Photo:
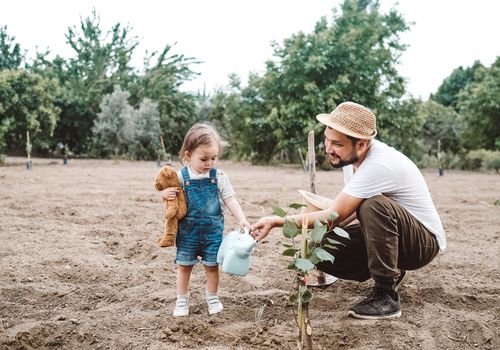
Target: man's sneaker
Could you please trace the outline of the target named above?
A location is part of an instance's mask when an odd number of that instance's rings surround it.
[[[189,296],[178,296],[176,301],[176,305],[173,312],[173,316],[176,317],[181,317],[188,316],[189,314]]]
[[[395,292],[393,292],[395,299],[390,295],[391,291],[386,290],[379,288],[375,288],[372,294],[362,301],[348,310],[347,315],[355,318],[366,319],[380,319],[400,317],[401,315],[399,295]]]
[[[400,271],[400,275],[396,281],[395,287],[395,291],[399,291],[404,281],[407,279],[408,275],[407,271],[402,269]]]
[[[207,293],[207,299],[208,311],[210,315],[213,315],[219,313],[223,310],[223,305],[220,300],[218,296],[215,294]]]

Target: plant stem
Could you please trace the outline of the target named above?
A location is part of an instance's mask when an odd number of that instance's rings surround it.
[[[307,273],[305,274],[299,274],[298,285],[299,283],[298,312],[299,336],[299,349],[312,349],[312,329],[310,325],[308,303],[302,303],[302,298],[303,294],[307,289],[307,285],[305,277],[307,277]],[[303,207],[302,214],[303,212],[302,225],[302,230],[301,251],[300,255],[302,259],[307,259],[308,232],[307,227],[308,218],[304,208]],[[301,289],[303,292],[300,293]]]

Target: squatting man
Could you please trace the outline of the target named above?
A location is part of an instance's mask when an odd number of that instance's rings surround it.
[[[329,214],[335,211],[339,217],[335,223],[349,233],[350,239],[334,236],[333,231],[326,233],[325,238],[334,238],[345,245],[336,250],[327,249],[335,258],[335,262],[325,261],[315,265],[319,270],[342,279],[358,281],[374,280],[373,291],[364,300],[349,308],[347,315],[364,319],[379,319],[397,317],[401,315],[400,299],[398,290],[408,270],[414,270],[429,264],[438,253],[446,249],[446,239],[442,224],[434,205],[425,180],[416,165],[405,155],[384,143],[374,139],[377,134],[376,117],[373,112],[364,106],[353,102],[343,102],[330,113],[317,115],[316,119],[326,126],[324,133],[325,150],[333,167],[343,169],[345,185],[328,208],[307,214],[308,227],[313,227],[314,221],[325,218],[331,222]],[[277,216],[266,216],[257,221],[252,227],[252,236],[260,240],[264,239],[273,228],[283,226],[284,219]],[[302,213],[287,217],[301,227]]]

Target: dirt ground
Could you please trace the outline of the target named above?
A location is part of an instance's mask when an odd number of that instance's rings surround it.
[[[256,248],[250,273],[244,278],[221,273],[220,295],[226,309],[217,316],[208,316],[204,299],[205,283],[203,269],[196,265],[191,282],[191,316],[179,319],[171,317],[175,296],[174,248],[158,248],[156,238],[162,233],[162,202],[153,182],[159,167],[153,162],[71,160],[65,167],[60,160],[34,159],[32,172],[27,171],[21,158],[7,158],[8,165],[0,168],[0,349],[296,349],[296,328],[287,296],[291,288],[292,272],[286,269],[290,258],[281,256],[282,230],[276,229]],[[313,346],[318,349],[500,349],[500,206],[493,203],[500,198],[500,175],[453,171],[440,178],[434,169],[424,173],[447,233],[448,249],[429,265],[411,273],[400,293],[403,315],[399,319],[380,321],[363,321],[345,317],[347,308],[369,292],[373,282],[358,283],[340,280],[324,289],[315,289],[310,311],[313,329]],[[218,165],[228,173],[250,223],[271,212],[271,206],[301,201],[297,189],[309,189],[309,177],[297,166],[252,166],[248,164],[222,162]],[[341,188],[342,176],[340,171],[320,171],[317,175],[317,192],[331,197]],[[226,233],[236,226],[232,217],[226,217]]]

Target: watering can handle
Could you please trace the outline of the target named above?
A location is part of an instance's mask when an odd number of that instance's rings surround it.
[[[240,232],[241,234],[245,234],[249,235],[250,234],[250,230],[246,227],[242,228],[240,228]],[[259,242],[256,238],[255,240],[254,238],[255,242]]]

